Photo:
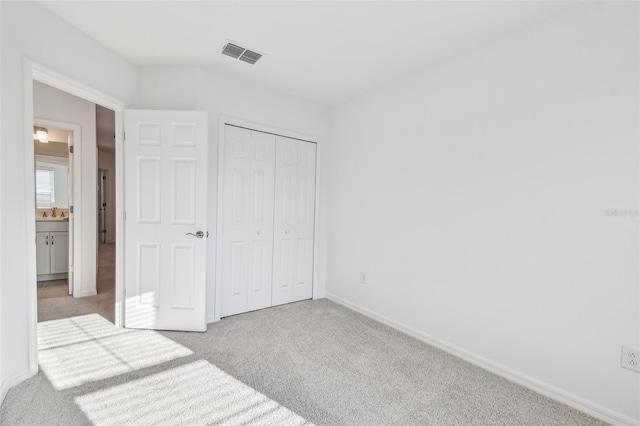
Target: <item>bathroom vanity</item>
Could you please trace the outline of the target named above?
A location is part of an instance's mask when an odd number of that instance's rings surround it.
[[[37,270],[37,280],[42,281],[64,279],[68,278],[69,252],[69,224],[68,219],[58,218],[40,218],[36,220],[36,248]]]

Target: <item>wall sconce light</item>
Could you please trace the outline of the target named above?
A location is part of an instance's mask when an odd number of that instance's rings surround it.
[[[34,127],[34,140],[38,140],[42,143],[48,143],[48,132],[46,128],[38,127]]]

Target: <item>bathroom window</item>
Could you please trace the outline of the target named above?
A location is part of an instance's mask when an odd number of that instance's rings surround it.
[[[36,170],[36,208],[50,208],[55,206],[55,172],[53,168],[42,167],[40,165]]]

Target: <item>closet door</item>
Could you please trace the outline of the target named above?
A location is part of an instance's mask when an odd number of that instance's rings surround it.
[[[224,186],[222,197],[223,215],[221,262],[222,293],[221,316],[227,316],[271,306],[274,182],[275,136],[227,125],[225,125],[224,166],[223,176]]]
[[[274,227],[273,278],[272,306],[312,298],[315,197],[316,144],[278,136],[276,142],[275,200]]]

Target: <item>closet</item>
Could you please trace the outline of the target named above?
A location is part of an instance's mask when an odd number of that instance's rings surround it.
[[[313,286],[314,228],[315,216],[316,143],[309,142],[225,124],[223,154],[222,192],[219,200],[222,204],[221,251],[220,257],[221,317],[311,298]]]

